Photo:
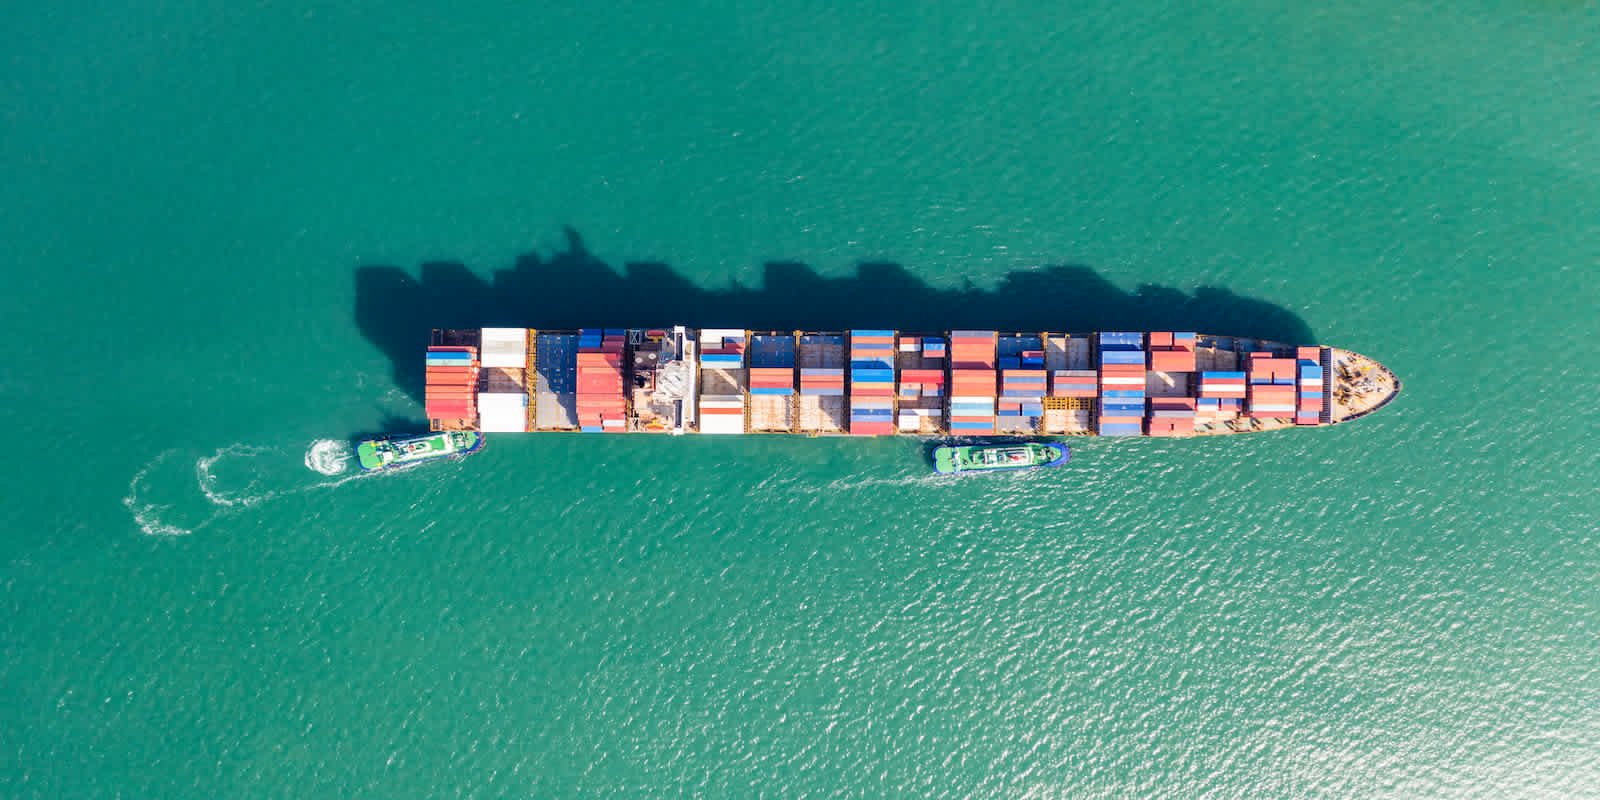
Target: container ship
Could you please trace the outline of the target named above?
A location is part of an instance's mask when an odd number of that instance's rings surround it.
[[[1202,436],[1333,425],[1365,416],[1391,402],[1401,389],[1399,379],[1379,362],[1351,351],[1185,331],[1068,333],[965,330],[914,333],[889,330],[770,331],[678,328],[557,330],[498,328],[434,330],[426,354],[425,410],[433,431],[853,435],[1028,437],[1033,436]]]

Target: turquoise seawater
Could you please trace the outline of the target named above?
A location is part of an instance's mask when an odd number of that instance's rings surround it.
[[[10,455],[0,467],[0,796],[19,798],[977,797],[1531,798],[1600,797],[1600,508],[1594,407],[1600,392],[1600,8],[1591,2],[1115,3],[1002,2],[467,4],[171,1],[122,7],[68,0],[12,9],[0,34],[0,240],[6,344],[0,391]],[[1348,427],[1219,440],[1080,442],[1069,469],[971,480],[933,478],[917,442],[770,438],[496,437],[472,459],[384,476],[325,475],[309,466],[355,434],[417,423],[418,348],[436,325],[573,324],[805,325],[1189,328],[1323,342],[1376,356],[1406,381],[1396,404]]]

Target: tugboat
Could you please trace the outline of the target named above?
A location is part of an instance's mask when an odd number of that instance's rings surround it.
[[[938,446],[933,453],[936,472],[942,474],[1032,469],[1064,465],[1069,459],[1068,447],[1060,444],[1045,442],[1026,442],[1022,443],[964,446]]]
[[[357,448],[361,469],[368,471],[396,468],[426,461],[470,454],[480,449],[484,442],[484,434],[474,431],[445,431],[400,438],[379,438],[361,442]]]

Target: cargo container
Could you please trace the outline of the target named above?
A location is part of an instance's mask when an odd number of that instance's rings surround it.
[[[1376,411],[1397,396],[1400,382],[1378,362],[1348,351],[1188,332],[1007,333],[985,330],[904,333],[876,328],[836,333],[677,328],[570,331],[510,328],[435,331],[425,354],[424,409],[434,430],[648,432],[965,435],[1212,435],[1342,423]]]
[[[947,348],[943,334],[901,333],[895,353],[895,367],[898,377],[896,396],[896,430],[901,433],[919,435],[936,435],[948,432],[945,415],[947,380]]]
[[[849,421],[845,393],[845,380],[847,340],[843,332],[809,332],[798,335],[796,357],[799,370],[799,432],[811,434],[843,433]]]
[[[749,386],[750,430],[762,432],[793,432],[799,429],[799,421],[796,385],[796,358],[798,334],[794,332],[770,331],[752,334],[750,342],[749,363]]]
[[[746,397],[749,386],[746,359],[750,333],[741,329],[714,329],[701,329],[698,333],[698,407],[697,420],[699,432],[719,434],[744,434],[750,430]]]

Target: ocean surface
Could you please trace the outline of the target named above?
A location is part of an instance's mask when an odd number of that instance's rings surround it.
[[[10,452],[0,477],[0,796],[11,798],[921,797],[925,798],[1600,798],[1600,438],[1600,5],[1558,0],[1356,0],[1350,3],[944,2],[305,3],[186,0],[120,6],[65,0],[12,8],[0,33],[0,319],[7,333],[0,394]],[[428,329],[446,325],[657,325],[1196,329],[1349,347],[1392,366],[1406,391],[1378,415],[1339,428],[1210,441],[1076,441],[1070,469],[967,480],[937,478],[915,440],[497,435],[479,456],[391,475],[357,477],[344,455],[353,436],[421,426],[417,378]]]

